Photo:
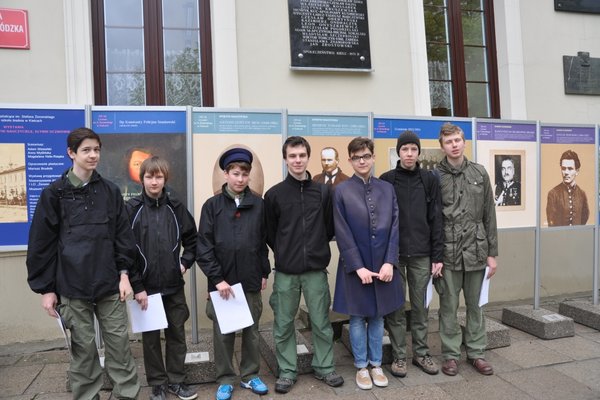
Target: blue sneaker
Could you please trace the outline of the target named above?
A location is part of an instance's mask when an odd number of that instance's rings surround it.
[[[251,389],[253,393],[260,395],[263,395],[268,393],[268,388],[266,384],[262,382],[262,380],[258,377],[256,377],[247,382],[247,383],[242,381],[240,384],[242,388],[244,388]]]
[[[216,400],[227,400],[231,399],[232,394],[233,390],[233,386],[228,384],[224,384],[219,386],[216,395]]]

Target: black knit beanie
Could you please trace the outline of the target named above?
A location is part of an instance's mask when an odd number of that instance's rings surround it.
[[[401,134],[400,135],[397,140],[396,151],[399,156],[399,154],[400,148],[404,145],[409,143],[413,143],[417,145],[419,152],[420,155],[421,151],[421,147],[420,138],[412,131],[408,130],[406,131],[405,131]]]

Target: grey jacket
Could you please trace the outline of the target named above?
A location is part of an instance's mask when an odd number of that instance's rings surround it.
[[[489,176],[484,167],[466,159],[458,169],[453,168],[444,157],[439,166],[444,220],[444,268],[451,270],[461,270],[464,263],[465,272],[485,269],[487,256],[498,256],[497,228],[494,198]]]

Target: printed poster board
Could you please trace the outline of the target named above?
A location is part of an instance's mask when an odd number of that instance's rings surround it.
[[[444,123],[449,122],[460,127],[464,132],[466,143],[465,156],[472,161],[473,148],[472,143],[473,133],[473,124],[471,119],[465,118],[438,118],[434,117],[426,119],[396,116],[375,116],[373,122],[373,131],[375,142],[375,151],[378,155],[375,164],[375,175],[379,176],[385,172],[396,167],[399,158],[396,152],[397,137],[404,131],[411,130],[419,136],[421,143],[421,153],[419,159],[421,167],[427,170],[435,169],[444,156],[438,140],[440,129]]]
[[[230,148],[239,147],[245,148],[251,151],[253,155],[253,161],[249,185],[250,189],[262,197],[267,189],[282,180],[282,157],[281,153],[284,113],[280,110],[263,110],[259,111],[245,110],[222,110],[210,108],[194,108],[192,114],[194,190],[194,212],[198,222],[202,206],[207,199],[220,192],[225,181],[224,172],[220,169],[218,162],[221,155]]]
[[[597,213],[596,195],[595,191],[597,179],[596,151],[596,130],[594,126],[541,124],[540,132],[541,148],[541,197],[540,218],[542,227],[572,227],[584,225],[595,225],[595,217]]]
[[[29,105],[25,106],[13,105],[0,105],[0,251],[24,250],[27,246],[30,224],[42,190],[56,179],[72,165],[67,153],[66,137],[71,130],[85,125],[85,106]]]
[[[288,136],[302,136],[308,141],[311,147],[311,155],[307,168],[314,180],[325,184],[327,173],[336,172],[333,184],[334,187],[342,181],[341,177],[351,177],[354,172],[350,162],[347,148],[350,141],[357,136],[370,137],[370,114],[321,114],[297,113],[289,112],[287,122]],[[337,153],[337,160],[332,161],[332,157]],[[327,154],[334,148],[334,153]]]
[[[476,120],[476,128],[477,162],[483,165],[489,174],[496,205],[497,224],[498,228],[535,227],[537,223],[537,167],[538,163],[537,148],[537,125],[535,121],[520,121]]]
[[[188,201],[187,176],[186,107],[92,107],[92,129],[101,136],[102,144],[102,156],[97,170],[104,177],[118,185],[125,201],[142,193],[142,187],[139,175],[139,169],[142,162],[152,156],[158,156],[167,160],[170,166],[170,172],[166,187],[169,194],[187,205]]]

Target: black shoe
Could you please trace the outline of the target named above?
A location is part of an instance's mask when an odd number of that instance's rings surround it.
[[[334,387],[338,387],[342,385],[343,385],[344,381],[343,377],[338,374],[334,371],[330,372],[330,373],[323,375],[316,373],[314,375],[316,379],[322,380],[329,386]]]
[[[166,385],[157,385],[152,387],[152,391],[151,393],[150,400],[166,400]]]
[[[291,389],[295,382],[295,380],[288,378],[283,377],[278,379],[277,380],[275,384],[275,391],[283,394],[288,393]]]
[[[176,395],[183,400],[191,400],[197,398],[197,393],[193,391],[193,390],[183,383],[177,384],[168,384],[168,391]]]

